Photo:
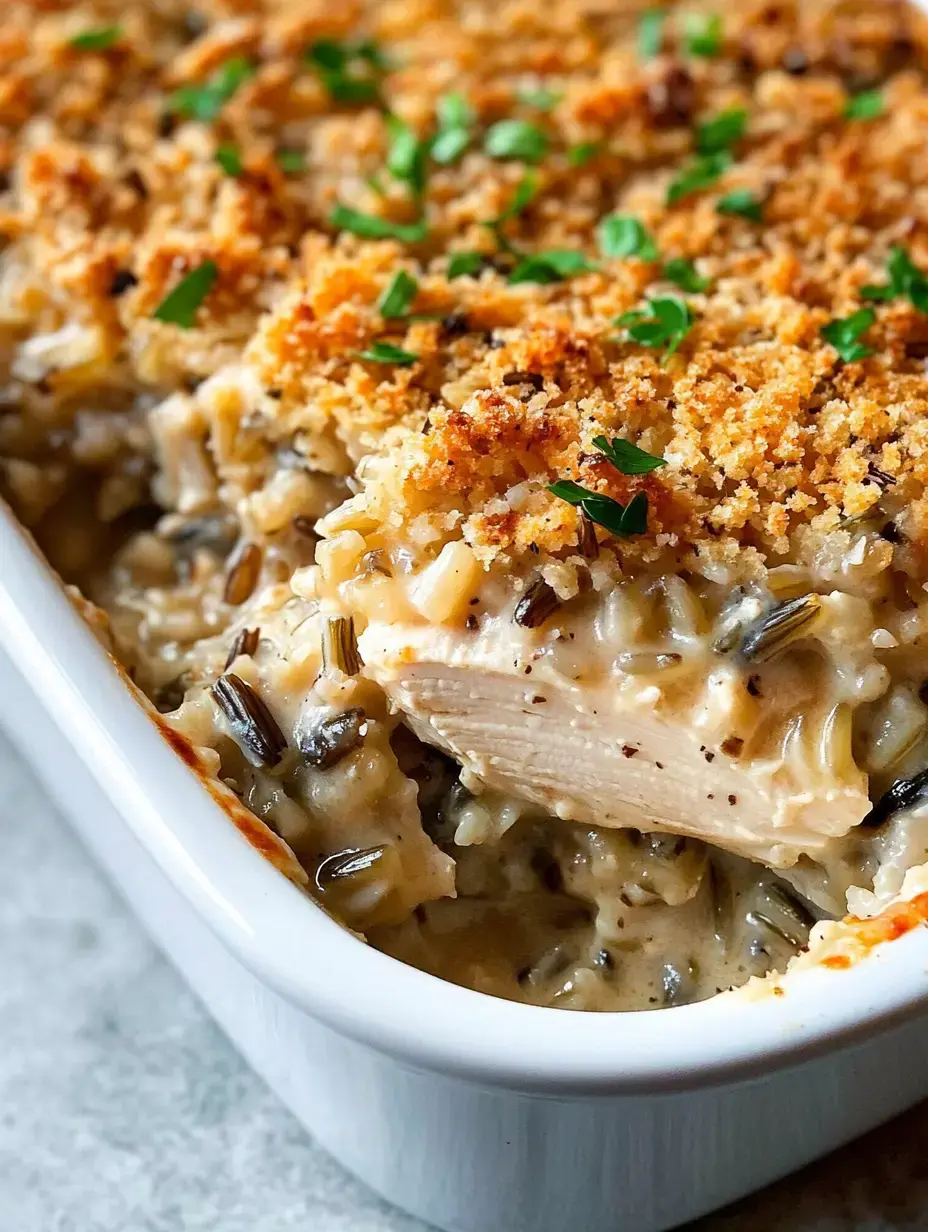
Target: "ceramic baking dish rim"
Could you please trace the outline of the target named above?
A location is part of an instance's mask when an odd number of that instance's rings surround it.
[[[341,928],[255,852],[164,739],[128,689],[27,536],[0,507],[0,643],[157,865],[235,955],[264,982],[328,1026],[413,1065],[483,1082],[549,1094],[677,1090],[754,1077],[873,1034],[920,1010],[928,996],[928,928],[917,928],[845,971],[809,969],[781,996],[713,1000],[669,1010],[600,1014],[547,1009],[507,1002],[441,981],[377,952]]]

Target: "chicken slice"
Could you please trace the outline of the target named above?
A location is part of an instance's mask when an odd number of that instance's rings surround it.
[[[759,756],[751,741],[730,734],[759,728],[758,710],[735,665],[699,667],[698,683],[683,708],[671,702],[658,674],[646,678],[613,674],[598,684],[578,683],[558,670],[547,655],[539,655],[531,633],[512,627],[474,635],[438,625],[372,623],[361,637],[360,648],[366,667],[422,739],[444,749],[487,786],[517,794],[566,819],[603,826],[669,831],[695,837],[774,867],[790,867],[804,854],[820,860],[831,844],[856,826],[870,809],[866,778],[838,746],[848,747],[849,731],[836,707],[817,720],[797,713],[786,723],[781,738],[767,742]]]

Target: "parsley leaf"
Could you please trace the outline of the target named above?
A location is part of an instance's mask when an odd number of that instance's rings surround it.
[[[452,280],[458,277],[477,274],[483,266],[485,258],[481,253],[473,251],[458,251],[451,254],[447,271],[447,280]]]
[[[377,309],[385,319],[399,318],[405,316],[418,291],[418,282],[414,277],[404,270],[398,270],[377,301]]]
[[[696,131],[696,147],[699,154],[708,155],[728,150],[742,138],[747,124],[747,112],[743,109],[737,108],[722,112],[712,119],[699,124]]]
[[[383,70],[385,63],[373,43],[340,43],[334,40],[324,39],[315,42],[304,52],[304,60],[313,67],[333,101],[348,104],[375,102],[381,101],[379,81],[369,75],[370,69]],[[367,75],[357,73],[358,61],[367,66]]]
[[[395,179],[408,183],[414,194],[421,195],[425,185],[425,163],[427,151],[427,143],[419,138],[413,128],[391,115],[387,120],[388,130],[391,135],[391,143],[386,159],[388,170]]]
[[[492,222],[498,224],[518,215],[530,204],[537,194],[538,189],[537,178],[533,172],[527,172],[517,184],[513,197],[509,204]]]
[[[590,519],[614,534],[624,537],[645,533],[647,526],[648,502],[646,493],[638,492],[626,506],[611,498],[588,490],[573,481],[563,480],[548,485],[548,490],[561,499],[574,506],[579,506]]]
[[[394,238],[406,243],[416,243],[422,241],[428,233],[425,222],[421,220],[410,224],[397,223],[375,215],[370,215],[342,205],[335,205],[328,222],[335,228],[348,231],[363,238],[372,239]]]
[[[488,129],[484,139],[484,151],[493,158],[506,159],[516,159],[535,164],[543,159],[548,150],[548,138],[544,131],[528,121],[513,119],[498,121]]]
[[[717,212],[724,215],[739,216],[753,222],[763,222],[763,202],[748,189],[736,189],[719,199],[716,204]]]
[[[85,30],[71,38],[68,45],[73,49],[81,51],[105,51],[116,45],[121,39],[123,35],[123,28],[118,25],[113,25]]]
[[[439,131],[432,139],[430,151],[432,158],[441,165],[451,165],[464,153],[471,139],[471,127],[475,121],[476,116],[473,108],[465,96],[459,93],[450,93],[440,97],[437,102],[436,109]]]
[[[215,160],[226,174],[231,177],[236,177],[240,175],[242,170],[242,162],[240,153],[237,147],[231,144],[222,144],[216,148]]]
[[[569,147],[567,151],[567,159],[570,165],[576,167],[582,167],[599,153],[602,148],[602,142],[580,142]]]
[[[666,203],[671,205],[691,194],[712,187],[731,165],[732,157],[729,151],[723,150],[712,154],[699,156],[672,180],[667,190]]]
[[[527,256],[517,265],[508,278],[508,283],[512,285],[528,282],[546,284],[563,280],[575,274],[595,270],[596,266],[590,263],[582,252],[575,250],[556,250],[552,249]]]
[[[442,165],[450,165],[457,161],[466,150],[471,138],[469,130],[462,128],[450,128],[441,131],[433,138],[430,152],[434,161]]]
[[[542,111],[550,111],[559,101],[564,96],[560,93],[544,87],[520,90],[517,95],[518,101],[526,105]]]
[[[194,325],[197,312],[207,296],[218,276],[218,267],[214,261],[208,259],[184,277],[173,290],[168,293],[155,310],[153,314],[154,319],[188,329]]]
[[[835,319],[821,328],[821,334],[838,352],[842,360],[849,362],[862,359],[872,354],[872,349],[858,340],[873,324],[877,316],[872,308],[864,308],[843,319]]]
[[[523,176],[517,185],[511,201],[495,218],[484,220],[483,225],[488,227],[493,232],[500,247],[505,250],[514,251],[503,234],[501,228],[503,223],[521,213],[530,203],[538,192],[537,178],[534,172],[528,171]]]
[[[689,293],[698,293],[707,290],[712,280],[699,274],[692,262],[684,258],[673,258],[663,264],[663,273],[665,277],[683,290]]]
[[[885,285],[866,285],[861,288],[861,297],[867,300],[888,300],[907,295],[918,311],[928,313],[928,277],[912,261],[905,249],[900,246],[893,246],[887,261],[887,274],[890,281]]]
[[[548,490],[555,495],[573,505],[580,505],[586,499],[598,496],[600,494],[592,492],[574,481],[568,480],[560,480],[548,485]]]
[[[243,83],[256,74],[255,65],[245,57],[237,56],[231,58],[221,65],[204,85],[183,85],[170,96],[169,107],[186,118],[208,124],[214,120]]]
[[[884,101],[881,93],[876,90],[868,90],[849,97],[843,112],[845,119],[866,120],[879,117],[884,112]]]
[[[381,341],[375,341],[368,350],[356,353],[358,357],[369,362],[402,366],[408,366],[418,361],[419,356],[392,343]]]
[[[685,33],[687,50],[691,55],[708,58],[718,55],[722,47],[723,33],[721,16],[717,14],[690,13],[686,15],[685,26]]]
[[[439,127],[443,129],[463,127],[468,127],[475,122],[476,115],[473,107],[463,94],[454,92],[443,95],[437,100],[436,111]]]
[[[605,436],[601,435],[593,438],[593,444],[624,475],[646,474],[660,467],[667,465],[666,460],[650,454],[628,441],[620,438],[613,438],[611,443]]]
[[[639,60],[647,61],[657,56],[662,51],[664,27],[666,15],[662,8],[652,8],[641,15],[638,20],[636,41]]]
[[[605,258],[620,258],[634,256],[646,261],[654,261],[658,259],[658,251],[654,240],[642,223],[634,216],[612,215],[604,218],[599,225],[598,232],[599,246]]]
[[[306,170],[306,159],[302,151],[291,149],[279,149],[275,154],[275,159],[278,165],[285,174],[298,174]]]
[[[630,339],[648,347],[666,347],[665,360],[673,355],[694,323],[694,316],[686,303],[674,297],[648,299],[649,313],[642,310],[636,310],[623,314],[615,320],[615,324],[626,329]]]

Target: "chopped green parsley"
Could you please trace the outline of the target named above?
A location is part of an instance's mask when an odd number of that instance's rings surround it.
[[[763,202],[753,193],[747,189],[736,189],[722,197],[716,202],[716,209],[718,213],[731,216],[739,216],[753,222],[763,222]]]
[[[688,13],[685,20],[685,39],[687,51],[692,55],[707,58],[717,56],[722,49],[723,37],[722,20],[720,14]]]
[[[650,60],[660,54],[663,45],[664,29],[666,14],[662,8],[653,8],[643,13],[638,19],[637,30],[637,50],[639,58],[643,61]]]
[[[418,361],[419,356],[391,343],[378,340],[373,343],[369,349],[357,353],[358,358],[370,362],[400,366],[408,366]]]
[[[861,337],[874,323],[876,315],[873,309],[864,308],[843,319],[836,319],[821,328],[821,334],[828,343],[832,345],[845,362],[851,362],[865,358],[873,353],[872,349],[859,341]]]
[[[425,222],[421,220],[410,224],[399,223],[374,215],[370,215],[343,205],[336,205],[329,218],[330,224],[337,229],[348,231],[363,238],[372,239],[393,238],[405,243],[419,243],[427,236],[427,228]]]
[[[712,187],[732,164],[732,156],[728,150],[721,150],[716,153],[698,156],[671,181],[667,191],[666,204],[671,205],[691,194]]]
[[[254,76],[256,72],[254,64],[244,56],[234,56],[221,65],[205,84],[181,86],[170,96],[169,105],[171,109],[186,118],[207,124],[212,122],[245,81]]]
[[[613,438],[611,442],[603,435],[593,438],[593,444],[623,475],[635,475],[648,473],[667,464],[665,460],[650,454],[628,441],[620,438]]]
[[[882,95],[878,90],[868,90],[849,97],[844,109],[844,117],[848,119],[861,120],[875,119],[884,113],[884,103]]]
[[[560,281],[573,275],[594,270],[596,266],[590,263],[582,252],[575,250],[549,250],[527,256],[514,268],[507,281],[511,284],[530,282],[545,284]]]
[[[583,511],[591,520],[616,535],[624,537],[643,534],[647,528],[648,502],[646,492],[637,492],[626,506],[611,498],[589,490],[573,481],[563,480],[548,485],[548,490],[561,499]]]
[[[678,348],[694,323],[694,316],[686,303],[674,297],[648,299],[648,310],[634,310],[621,315],[615,321],[616,325],[625,328],[630,339],[642,345],[656,348],[665,347],[665,360],[670,358]]]
[[[386,319],[400,318],[406,315],[418,291],[418,282],[414,277],[404,270],[399,270],[393,277],[378,300],[377,307],[382,317]]]
[[[530,163],[540,162],[546,155],[549,143],[546,133],[536,125],[524,120],[508,119],[497,122],[488,129],[484,139],[484,150],[490,157],[501,159],[515,159]]]
[[[891,249],[887,262],[887,274],[889,282],[883,285],[866,285],[861,288],[861,297],[867,300],[876,301],[888,300],[906,296],[920,312],[928,313],[928,277],[914,264],[906,251],[900,246],[895,246]]]
[[[611,215],[604,218],[599,224],[598,233],[599,244],[604,258],[614,258],[637,257],[646,261],[656,261],[659,255],[656,244],[653,238],[641,222],[633,216],[621,215]]]
[[[665,277],[686,292],[691,293],[699,293],[708,289],[711,284],[711,279],[700,275],[692,262],[684,258],[674,258],[664,263],[662,271]]]
[[[218,267],[214,261],[208,259],[184,277],[172,291],[168,293],[155,310],[153,314],[154,319],[188,329],[194,325],[197,312],[209,293],[218,276]]]
[[[71,38],[68,45],[75,50],[92,52],[108,50],[120,42],[123,35],[123,29],[119,24],[88,29]]]

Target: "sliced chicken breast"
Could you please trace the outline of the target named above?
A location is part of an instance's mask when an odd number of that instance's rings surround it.
[[[828,712],[815,729],[799,714],[787,726],[774,754],[752,756],[749,740],[729,734],[752,726],[742,709],[751,702],[738,669],[728,665],[706,674],[695,704],[678,713],[669,706],[658,677],[614,676],[598,687],[573,682],[533,649],[532,634],[515,628],[472,637],[442,626],[371,624],[359,643],[368,673],[378,681],[421,738],[444,749],[489,787],[516,793],[563,818],[603,826],[669,831],[699,838],[775,867],[790,867],[804,854],[820,860],[831,842],[855,827],[870,809],[866,780],[848,757],[831,756],[831,746],[848,741],[838,709]]]

